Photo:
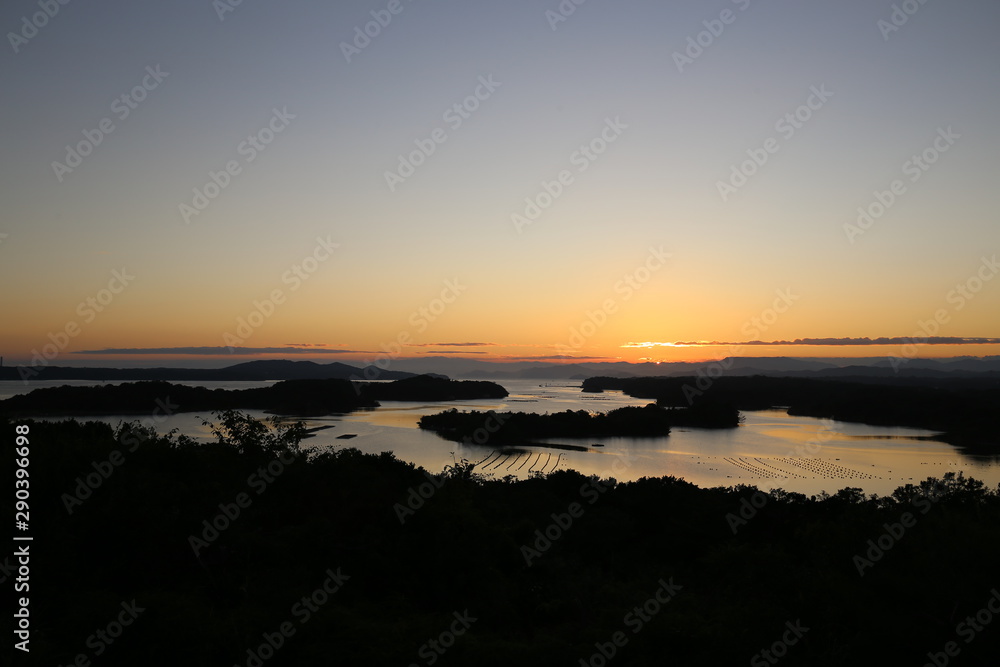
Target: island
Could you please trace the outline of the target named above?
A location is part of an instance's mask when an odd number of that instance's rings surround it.
[[[413,401],[448,401],[490,399],[501,399],[508,396],[507,390],[499,384],[487,381],[455,381],[442,376],[426,374],[386,383],[360,383],[360,394],[370,400]]]
[[[569,410],[551,414],[540,414],[519,412],[471,411],[460,411],[453,409],[420,418],[418,425],[421,429],[434,431],[446,439],[457,441],[475,441],[475,433],[484,429],[489,433],[489,445],[532,444],[537,438],[593,438],[623,436],[654,437],[669,435],[671,426],[671,411],[652,404],[643,407],[631,406],[616,409],[606,413],[592,413],[582,410],[575,411]]]
[[[829,379],[756,376],[732,377],[654,377],[626,378],[594,377],[583,381],[582,390],[589,392],[617,389],[635,398],[653,399],[661,406],[729,405],[741,410],[785,409],[788,414],[875,425],[920,428],[940,433],[934,438],[960,447],[967,453],[1000,453],[1000,433],[995,424],[1000,405],[1000,374],[985,373],[973,378],[907,377],[890,378],[858,377]]]
[[[379,406],[378,402],[361,394],[349,380],[330,379],[326,380],[287,380],[265,387],[238,390],[212,389],[154,381],[80,387],[68,386],[36,389],[27,394],[17,395],[0,402],[0,414],[14,418],[56,416],[172,414],[199,411],[219,411],[239,409],[255,409],[277,414],[301,416],[319,416]]]
[[[485,381],[455,381],[441,376],[421,375],[390,382],[364,383],[341,379],[306,379],[281,381],[269,386],[246,389],[214,389],[156,381],[76,387],[66,386],[38,389],[0,401],[0,413],[16,418],[25,417],[106,415],[135,415],[253,409],[281,415],[316,416],[350,412],[357,409],[379,407],[379,400],[412,401],[449,401],[504,398],[509,394],[501,385]]]

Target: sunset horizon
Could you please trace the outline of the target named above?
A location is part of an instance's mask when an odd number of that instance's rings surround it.
[[[398,14],[350,6],[291,10],[275,7],[157,8],[146,13],[123,6],[110,23],[89,12],[65,8],[40,28],[13,15],[5,88],[24,92],[7,102],[10,125],[3,168],[7,207],[0,228],[0,277],[13,288],[1,296],[0,351],[9,364],[112,363],[128,355],[94,353],[112,349],[171,349],[153,360],[177,360],[179,348],[284,348],[292,341],[322,345],[353,361],[384,354],[422,356],[437,341],[484,342],[482,358],[561,357],[674,361],[727,357],[729,344],[827,339],[832,345],[746,345],[746,355],[857,356],[863,347],[849,339],[886,337],[899,343],[867,346],[866,355],[929,355],[994,355],[1000,334],[995,179],[1000,137],[992,111],[1000,106],[996,51],[986,27],[998,8],[971,0],[953,11],[926,5],[904,22],[888,8],[857,1],[807,11],[740,0],[711,10],[691,1],[672,8],[641,2],[632,14],[590,2],[567,15],[522,2],[486,9],[429,9],[401,2]],[[113,42],[126,25],[122,54],[87,48],[89,38]],[[47,56],[66,44],[86,79]],[[183,45],[154,27],[179,21],[189,28]],[[441,39],[463,50],[459,60],[435,48]],[[926,50],[928,43],[956,43],[955,49]],[[676,343],[724,342],[710,349]],[[516,48],[500,35],[519,35]]]
[[[8,633],[17,665],[445,666],[810,665],[995,665],[1000,649],[996,554],[1000,546],[1000,3],[996,0],[617,0],[281,0],[174,0],[170,2],[6,0],[0,8],[3,129],[0,135],[0,430],[8,448],[11,551],[0,555],[0,579],[18,593]]]
[[[44,353],[53,351],[54,347],[33,350],[30,358],[4,357],[6,366],[19,366],[30,372],[50,366],[134,367],[146,365],[217,367],[257,360],[311,361],[315,363],[376,364],[390,368],[393,361],[439,359],[494,363],[498,365],[531,362],[551,364],[608,363],[646,364],[705,363],[730,358],[793,359],[880,361],[894,359],[909,360],[1000,359],[1000,350],[994,345],[911,344],[907,342],[876,345],[813,345],[771,346],[749,341],[735,344],[670,345],[671,356],[642,356],[639,352],[631,355],[605,356],[593,354],[564,355],[556,348],[549,354],[506,354],[496,351],[469,353],[442,346],[433,350],[415,350],[406,346],[400,353],[391,345],[375,350],[342,350],[320,345],[276,347],[263,349],[195,348],[156,349],[141,351],[128,349],[88,350],[49,357]],[[477,347],[508,348],[501,344],[473,344]]]

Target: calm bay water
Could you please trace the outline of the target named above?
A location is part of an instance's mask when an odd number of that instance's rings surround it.
[[[750,484],[766,489],[777,488],[809,494],[855,486],[869,493],[887,494],[902,485],[961,471],[994,487],[1000,483],[1000,462],[997,457],[969,456],[949,444],[926,439],[934,433],[917,429],[879,427],[790,416],[779,410],[744,412],[745,423],[736,429],[716,430],[677,427],[667,438],[547,439],[546,443],[586,447],[586,451],[530,446],[513,451],[451,442],[416,427],[419,417],[447,409],[546,412],[573,410],[605,411],[626,405],[646,405],[647,400],[630,398],[618,392],[583,394],[577,382],[501,381],[511,394],[505,399],[439,403],[384,402],[381,408],[305,420],[308,428],[328,426],[303,442],[305,449],[353,447],[369,453],[392,451],[399,458],[436,472],[454,461],[465,459],[477,463],[477,471],[500,478],[510,474],[522,478],[536,472],[571,469],[624,481],[672,474],[704,487]],[[163,419],[155,425],[161,433],[173,429],[195,438],[210,438],[209,429],[201,423],[212,414],[185,413]],[[0,399],[41,386],[77,385],[86,386],[100,383],[82,381],[38,383],[0,382]],[[265,386],[260,382],[186,383],[231,389]],[[95,418],[114,424],[137,417],[111,415]],[[246,411],[258,417],[268,416],[260,411]]]

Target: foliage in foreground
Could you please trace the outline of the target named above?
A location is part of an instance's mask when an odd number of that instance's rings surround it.
[[[902,488],[890,497],[872,498],[850,488],[824,499],[777,491],[765,495],[750,487],[705,490],[671,477],[620,483],[565,471],[520,482],[486,479],[461,462],[436,477],[386,454],[368,455],[351,448],[314,454],[298,450],[298,427],[263,426],[237,413],[224,413],[210,445],[154,433],[135,424],[113,429],[101,423],[31,423],[33,663],[68,665],[82,652],[97,665],[248,665],[248,654],[288,621],[296,631],[264,665],[428,665],[571,665],[585,663],[620,630],[628,640],[612,662],[623,665],[742,665],[780,638],[789,621],[810,628],[781,661],[782,665],[922,664],[950,640],[960,644],[963,664],[980,664],[1000,649],[1000,617],[966,644],[956,625],[983,608],[996,586],[1000,493],[962,476]],[[132,600],[146,611],[97,657],[90,637]],[[350,578],[303,622],[294,607],[338,571]],[[633,610],[655,596],[661,580],[683,587],[635,630]],[[428,648],[465,611],[477,620],[442,655]],[[906,512],[916,521],[879,554],[871,550],[902,521]],[[122,458],[109,474],[92,477],[117,450]],[[69,502],[88,482],[100,480],[80,502]],[[238,517],[218,519],[237,505]],[[11,441],[14,427],[2,424]]]

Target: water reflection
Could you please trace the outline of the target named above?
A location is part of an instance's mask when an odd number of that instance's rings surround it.
[[[888,494],[899,486],[959,470],[994,487],[1000,482],[1000,466],[993,457],[965,455],[955,447],[932,439],[933,432],[909,428],[871,426],[793,416],[777,410],[744,413],[746,423],[735,429],[676,428],[667,438],[546,439],[546,443],[557,447],[527,445],[514,449],[456,443],[417,428],[419,417],[446,409],[551,412],[567,410],[605,411],[627,405],[646,405],[647,400],[630,398],[618,392],[583,394],[577,384],[545,384],[534,381],[504,381],[510,395],[506,399],[439,403],[384,402],[381,408],[306,420],[306,428],[333,427],[315,431],[302,445],[311,449],[354,447],[369,453],[392,451],[398,457],[435,472],[459,459],[477,462],[477,471],[499,478],[509,475],[523,478],[535,473],[569,468],[623,481],[672,474],[704,487],[746,484],[811,494],[853,486],[870,493]],[[183,434],[208,440],[212,434],[202,423],[211,413],[174,415],[156,425],[160,433],[176,428]],[[264,383],[214,383],[225,388],[243,388]],[[114,415],[100,418],[113,424],[136,418]],[[246,411],[256,417],[269,416],[260,411]],[[12,388],[0,386],[0,395]]]

